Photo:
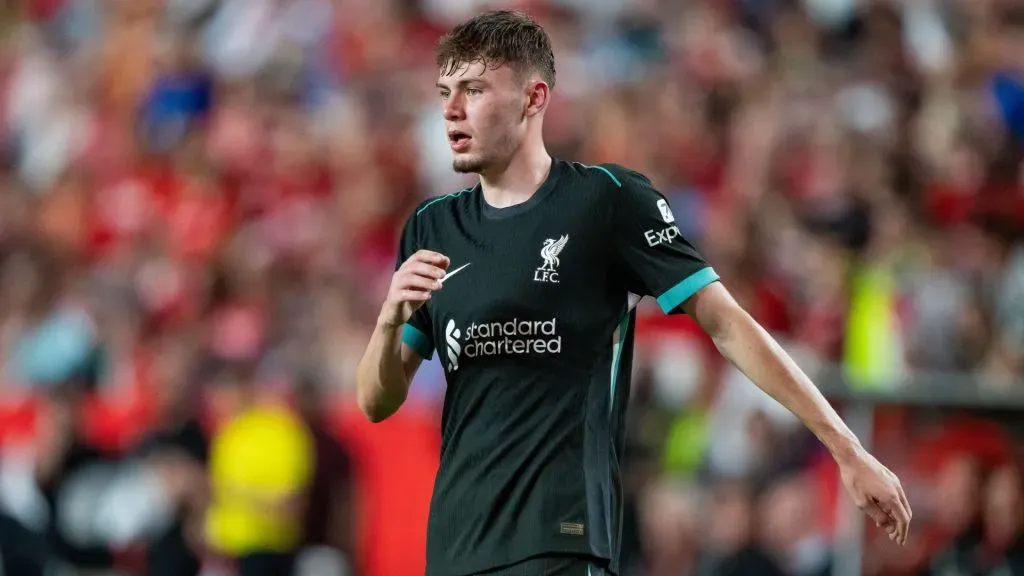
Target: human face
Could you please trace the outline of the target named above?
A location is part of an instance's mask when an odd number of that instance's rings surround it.
[[[453,169],[460,173],[480,173],[507,162],[525,137],[526,111],[529,99],[523,84],[508,66],[488,67],[481,63],[473,63],[438,78],[437,86],[441,98],[449,143],[454,154]]]

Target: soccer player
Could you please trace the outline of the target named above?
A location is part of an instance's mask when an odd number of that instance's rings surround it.
[[[688,313],[712,337],[720,352],[760,387],[798,416],[829,449],[856,504],[901,545],[906,541],[911,512],[897,477],[868,453],[810,381],[770,336],[735,302],[714,271],[680,233],[667,202],[643,175],[615,164],[592,166],[552,158],[545,149],[541,127],[555,84],[555,62],[548,38],[542,27],[521,12],[487,12],[458,26],[438,43],[438,89],[456,172],[480,175],[476,186],[423,202],[410,217],[402,235],[398,265],[374,331],[357,371],[358,406],[374,422],[384,420],[401,407],[419,363],[438,351],[448,384],[442,416],[442,450],[428,522],[427,576],[501,575],[516,576],[589,576],[619,573],[625,412],[629,395],[635,306],[643,296],[654,296],[664,313]]]

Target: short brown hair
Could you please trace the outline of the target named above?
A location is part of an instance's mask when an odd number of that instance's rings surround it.
[[[439,41],[436,52],[437,65],[445,75],[453,73],[464,65],[478,62],[491,69],[506,65],[521,74],[536,71],[553,90],[555,83],[555,68],[553,51],[546,31],[534,20],[525,13],[516,11],[490,11],[479,15],[457,26]]]

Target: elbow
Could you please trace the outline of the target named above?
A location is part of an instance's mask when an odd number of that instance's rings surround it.
[[[760,331],[755,319],[737,304],[733,303],[729,305],[721,306],[712,313],[704,315],[699,322],[704,330],[712,340],[718,350],[728,358],[731,350],[750,341],[749,336]]]
[[[381,422],[391,415],[382,409],[380,403],[366,394],[359,393],[357,396],[357,403],[360,410],[370,423],[377,423]]]
[[[408,378],[400,365],[392,369],[389,364],[378,361],[368,361],[364,358],[357,370],[356,379],[356,399],[358,407],[365,417],[372,423],[378,423],[393,415],[405,401],[408,394],[409,384]]]
[[[355,398],[358,409],[371,423],[379,423],[388,417],[380,408],[381,403],[379,400],[382,391],[381,388],[374,378],[368,376],[364,358],[357,370],[356,377]]]
[[[391,414],[385,412],[380,410],[374,410],[372,409],[362,408],[363,413],[369,422],[375,424],[382,422],[388,418]]]
[[[378,423],[383,419],[374,408],[374,406],[361,398],[356,401],[360,411],[369,422],[373,423]]]
[[[703,330],[714,342],[720,348],[724,345],[733,337],[740,326],[746,323],[749,317],[745,311],[737,305],[720,306],[710,311],[705,311],[697,320]]]
[[[379,423],[385,420],[394,414],[404,402],[404,398],[387,398],[387,395],[382,390],[372,391],[366,391],[366,387],[360,385],[357,389],[357,404],[360,410],[370,423]]]

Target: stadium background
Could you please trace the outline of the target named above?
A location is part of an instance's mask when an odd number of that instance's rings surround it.
[[[202,435],[218,433],[250,391],[261,403],[294,407],[315,431],[316,467],[304,541],[341,550],[351,575],[422,575],[426,510],[439,448],[437,425],[445,383],[437,361],[423,367],[403,410],[383,425],[367,424],[352,403],[353,372],[389,282],[400,224],[422,198],[461,189],[468,180],[452,173],[434,84],[433,43],[448,26],[484,7],[526,8],[546,26],[554,42],[559,83],[545,125],[552,154],[589,163],[616,162],[648,174],[670,200],[680,226],[713,263],[737,298],[798,358],[903,482],[916,515],[908,548],[898,549],[846,510],[835,466],[798,424],[722,361],[693,323],[641,305],[629,443],[625,548],[632,575],[764,574],[742,560],[761,550],[787,574],[967,574],[1021,561],[1020,409],[1024,409],[1024,180],[1008,102],[992,90],[994,74],[1018,53],[1024,22],[1011,0],[545,0],[508,3],[465,0],[9,0],[2,2],[0,58],[0,358],[0,555],[10,562],[36,535],[53,544],[50,526],[75,499],[54,498],[50,489],[88,454],[114,477],[140,465],[159,472],[158,491],[194,517],[211,482]],[[103,532],[75,536],[123,574],[140,573],[155,533]],[[117,518],[133,509],[128,491],[91,508],[96,517]],[[51,511],[32,517],[33,481],[50,499]],[[275,468],[272,432],[252,457]],[[180,440],[184,422],[200,433],[196,446]]]

